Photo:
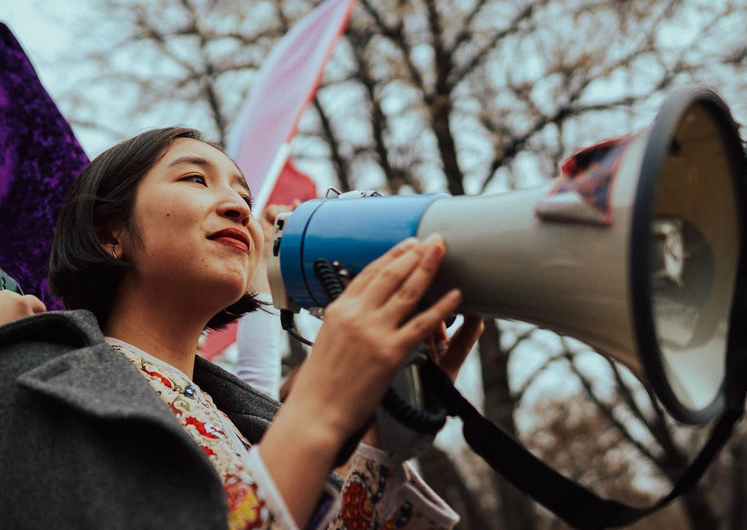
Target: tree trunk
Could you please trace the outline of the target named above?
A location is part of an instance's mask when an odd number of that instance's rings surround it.
[[[703,488],[698,485],[689,493],[683,496],[683,505],[689,519],[691,530],[717,530],[722,528],[720,521],[711,504],[708,500]],[[734,528],[745,528],[743,525]]]
[[[730,471],[730,501],[727,519],[729,523],[729,530],[742,530],[747,528],[747,484],[745,480],[747,476],[747,453],[745,450],[745,440],[741,436],[737,435],[731,443],[731,450],[733,461],[733,465]]]
[[[516,403],[509,392],[507,367],[509,355],[500,348],[500,331],[494,319],[486,319],[484,332],[479,341],[479,348],[482,364],[483,384],[485,392],[485,417],[500,425],[509,432],[516,435],[513,413]],[[494,482],[501,506],[500,525],[501,530],[535,530],[537,520],[532,501],[525,495],[495,473]]]

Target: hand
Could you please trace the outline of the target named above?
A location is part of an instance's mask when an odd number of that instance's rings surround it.
[[[446,327],[444,323],[430,339],[431,358],[454,383],[465,360],[484,330],[484,321],[480,316],[472,315],[466,315],[463,323],[451,339],[446,336]]]
[[[435,333],[444,319],[455,311],[461,301],[461,293],[456,290],[449,292],[424,311],[412,314],[437,272],[445,252],[445,245],[440,237],[421,243],[412,239],[404,241],[368,266],[352,280],[340,297],[326,308],[324,323],[316,339],[312,353],[298,374],[293,389],[259,444],[258,449],[266,468],[298,526],[303,527],[310,517],[325,479],[342,445],[371,417],[400,366],[415,347]]]
[[[316,339],[314,348],[288,399],[288,405],[296,398],[303,399],[303,407],[316,411],[315,415],[320,419],[320,410],[325,410],[330,428],[343,442],[368,419],[379,404],[395,373],[417,344],[426,341],[439,327],[444,319],[455,310],[461,300],[459,291],[452,291],[424,311],[411,316],[435,275],[446,250],[442,238],[435,238],[423,243],[411,240],[405,241],[371,264],[353,279],[340,297],[326,308],[324,323]],[[461,349],[455,347],[453,355],[461,354]]]
[[[44,303],[38,298],[32,295],[23,295],[7,290],[2,290],[0,293],[0,325],[8,323],[12,321],[46,311]]]
[[[452,383],[456,381],[457,376],[464,361],[481,335],[484,329],[484,323],[482,317],[472,315],[466,316],[463,323],[450,340],[446,333],[446,325],[443,321],[434,334],[429,338],[430,352],[430,357],[444,372],[451,379]],[[378,426],[375,422],[366,433],[361,441],[370,446],[380,448],[382,447]]]
[[[282,213],[292,212],[301,204],[301,200],[295,200],[289,205],[279,205],[275,204],[269,205],[263,209],[260,215],[259,221],[263,231],[265,248],[270,248],[272,241],[275,221],[278,215]]]

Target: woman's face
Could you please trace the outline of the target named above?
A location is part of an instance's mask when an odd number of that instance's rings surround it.
[[[222,309],[238,300],[249,288],[263,245],[262,230],[257,220],[250,214],[250,194],[243,176],[229,157],[209,144],[192,139],[180,138],[175,141],[165,154],[143,178],[138,185],[133,212],[134,221],[142,246],[135,244],[125,235],[123,243],[124,258],[134,265],[133,280],[156,296],[198,301]]]

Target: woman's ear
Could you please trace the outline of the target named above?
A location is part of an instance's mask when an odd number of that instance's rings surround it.
[[[125,227],[120,223],[105,222],[96,227],[96,234],[99,242],[104,250],[115,259],[124,259],[123,238]]]

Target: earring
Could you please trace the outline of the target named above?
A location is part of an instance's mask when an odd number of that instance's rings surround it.
[[[111,253],[113,258],[116,260],[118,260],[118,257],[116,253],[115,249],[112,249]]]

